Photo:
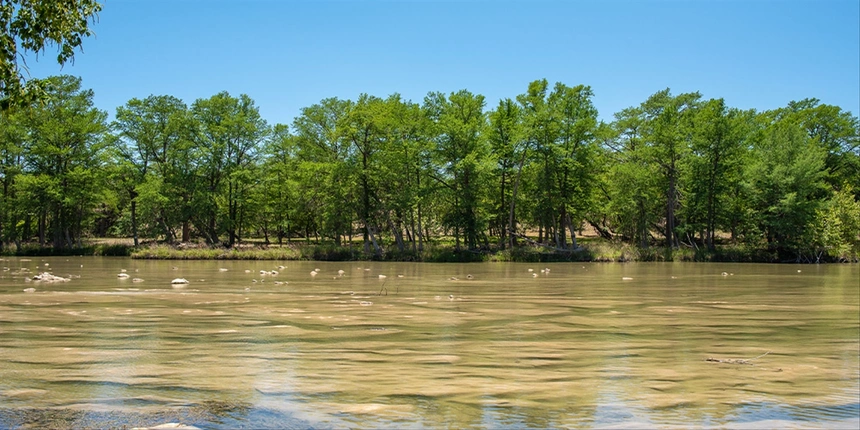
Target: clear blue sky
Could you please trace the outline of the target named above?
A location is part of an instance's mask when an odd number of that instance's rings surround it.
[[[524,93],[530,81],[542,78],[570,85],[591,85],[601,118],[610,120],[615,112],[642,102],[650,95],[669,86],[674,93],[700,91],[706,99],[724,97],[730,106],[763,110],[785,106],[788,101],[814,97],[857,114],[860,110],[860,0],[619,1],[413,1],[142,0],[107,0],[94,29],[98,36],[87,39],[74,64],[60,69],[51,50],[30,65],[34,77],[65,73],[83,77],[83,85],[94,90],[97,107],[112,113],[131,98],[159,94],[173,95],[189,103],[225,91],[252,96],[270,123],[291,123],[301,109],[328,97],[354,99],[362,92],[383,97],[395,92],[419,103],[429,91],[453,92],[464,88],[485,96],[488,110],[494,108],[500,99]]]

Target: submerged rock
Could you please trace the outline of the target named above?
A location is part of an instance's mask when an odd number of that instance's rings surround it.
[[[188,284],[189,282],[189,281],[183,278],[176,278],[171,281],[171,284],[175,285],[182,284]]]

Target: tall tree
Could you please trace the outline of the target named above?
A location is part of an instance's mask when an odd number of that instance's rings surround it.
[[[424,209],[433,194],[429,191],[430,179],[428,174],[431,164],[431,141],[427,134],[427,121],[419,104],[402,100],[399,94],[393,94],[386,99],[386,113],[383,127],[385,131],[385,148],[380,154],[380,200],[384,202],[383,210],[387,212],[386,218],[400,252],[406,250],[402,236],[404,232],[413,252],[423,249],[426,236],[424,227],[426,223]]]
[[[772,112],[767,112],[760,115],[760,120],[767,122],[766,127],[754,138],[753,158],[746,168],[745,176],[750,192],[751,203],[756,215],[757,227],[770,248],[776,251],[784,258],[791,256],[800,258],[802,251],[812,245],[809,235],[812,230],[814,218],[822,200],[827,196],[825,151],[811,139],[799,125],[789,120],[781,119]]]
[[[538,240],[543,241],[545,232],[549,238],[551,227],[553,223],[553,187],[555,170],[553,160],[552,148],[558,137],[558,123],[554,120],[552,110],[547,100],[548,94],[548,83],[546,79],[532,81],[528,86],[526,93],[516,97],[524,112],[524,131],[526,138],[526,145],[524,149],[531,159],[527,164],[521,163],[519,177],[524,168],[528,168],[527,175],[530,179],[524,182],[528,184],[529,208],[533,219],[538,228]],[[520,184],[519,178],[514,185],[516,189]]]
[[[524,110],[525,133],[533,154],[530,170],[533,180],[529,182],[530,194],[534,197],[533,214],[539,229],[539,240],[552,239],[557,249],[576,247],[576,232],[591,204],[591,196],[596,177],[592,165],[597,147],[594,133],[597,127],[597,112],[591,100],[593,93],[590,87],[580,85],[573,88],[558,82],[548,94],[548,83],[545,79],[531,82],[527,93],[517,97]],[[566,239],[569,231],[570,242]]]
[[[237,98],[224,91],[208,99],[199,99],[192,104],[191,113],[199,125],[195,138],[202,157],[200,167],[208,189],[208,194],[199,196],[204,218],[199,219],[199,227],[211,243],[219,243],[219,233],[225,232],[228,238],[227,245],[232,246],[240,240],[249,203],[250,190],[257,184],[255,172],[258,152],[272,132],[266,121],[260,116],[259,109],[251,98],[243,93]]]
[[[358,187],[358,195],[360,199],[358,215],[363,226],[364,249],[367,253],[371,244],[376,255],[381,255],[381,249],[376,238],[380,221],[377,217],[379,209],[379,184],[381,172],[378,155],[385,147],[388,132],[387,127],[387,113],[388,105],[380,98],[361,94],[356,102],[348,102],[346,113],[337,124],[338,132],[349,144],[347,164],[353,168],[353,174]]]
[[[165,180],[170,180],[172,175],[170,161],[180,142],[188,138],[185,118],[187,107],[181,100],[171,96],[150,96],[142,100],[134,98],[118,109],[112,127],[118,134],[118,150],[121,182],[125,184],[125,191],[129,194],[130,204],[131,227],[135,246],[139,244],[137,208],[139,187],[146,185],[151,187],[155,183],[149,179],[152,174],[157,175],[156,181],[162,185]],[[146,220],[162,226],[168,240],[171,233],[165,208],[160,208],[156,219]],[[165,193],[160,185],[157,189],[148,189],[150,199],[156,197],[150,193],[161,194]]]
[[[297,204],[301,207],[302,223],[305,227],[305,234],[309,239],[310,233],[316,234],[321,229],[323,235],[333,238],[337,244],[341,243],[342,237],[351,233],[354,213],[354,209],[360,205],[353,190],[353,182],[352,170],[348,164],[350,144],[342,132],[342,124],[352,102],[335,98],[329,98],[302,110],[300,114],[293,122],[298,157],[297,176],[299,184]]]
[[[462,90],[446,96],[441,93],[430,93],[425,97],[424,108],[433,123],[432,134],[436,143],[435,156],[441,175],[432,176],[449,192],[451,208],[444,218],[445,224],[454,230],[456,248],[459,249],[461,233],[468,250],[477,248],[479,234],[482,234],[485,221],[481,192],[486,175],[486,164],[488,149],[483,133],[486,123],[486,117],[483,111],[485,97]]]
[[[693,135],[690,152],[685,160],[683,210],[685,214],[685,228],[688,233],[699,233],[701,242],[709,249],[713,251],[715,235],[718,229],[727,227],[728,196],[732,183],[740,180],[741,163],[744,152],[745,135],[749,129],[743,125],[750,116],[736,109],[729,108],[723,99],[713,99],[703,103],[693,119]]]
[[[295,189],[297,188],[296,179],[297,149],[295,136],[291,134],[287,125],[283,124],[276,124],[273,128],[272,138],[267,142],[263,149],[264,156],[261,170],[262,184],[258,189],[260,200],[264,202],[262,210],[258,213],[259,217],[257,223],[262,230],[267,244],[270,239],[270,231],[274,229],[279,244],[282,244],[285,236],[289,239],[290,232],[297,214]]]
[[[596,143],[595,132],[598,124],[597,119],[598,113],[591,100],[593,93],[590,87],[581,85],[574,87],[569,87],[557,82],[549,100],[558,132],[557,140],[552,147],[553,161],[557,171],[554,185],[557,190],[556,194],[560,200],[555,203],[557,215],[554,229],[556,233],[556,246],[562,248],[567,247],[565,229],[569,230],[572,248],[577,246],[575,232],[591,206],[591,194],[596,179],[595,170],[592,164],[596,154]]]
[[[516,194],[520,171],[527,155],[523,124],[523,109],[512,100],[508,98],[500,101],[496,109],[489,113],[488,139],[490,144],[492,158],[495,162],[494,174],[498,188],[498,194],[491,196],[494,208],[493,225],[498,232],[500,245],[502,249],[508,244],[513,247],[515,235],[508,233],[515,231],[515,219],[514,214]]]
[[[9,243],[16,243],[16,248],[20,248],[22,238],[18,226],[26,215],[17,204],[14,185],[18,176],[24,172],[24,159],[25,155],[24,146],[27,139],[27,129],[24,122],[25,116],[20,109],[11,108],[4,110],[0,110],[0,177],[2,181],[2,195],[0,195],[0,247],[4,247]]]
[[[615,120],[607,132],[608,136],[604,140],[606,159],[610,162],[603,183],[604,193],[607,200],[605,207],[605,214],[608,221],[605,226],[621,235],[621,237],[639,244],[643,248],[649,246],[651,230],[659,218],[660,185],[658,182],[659,172],[656,165],[650,161],[649,150],[646,144],[646,122],[641,107],[630,107],[615,114]]]
[[[681,177],[681,161],[686,154],[692,137],[692,120],[698,102],[701,97],[699,93],[689,93],[672,96],[668,88],[649,97],[641,106],[645,121],[645,136],[648,160],[657,166],[663,183],[665,208],[664,233],[667,247],[678,247],[676,232],[677,220],[675,215],[679,202],[679,181]]]
[[[87,223],[94,216],[93,207],[105,200],[104,192],[105,150],[109,142],[106,138],[107,126],[107,113],[96,109],[93,104],[93,91],[81,89],[81,79],[69,76],[60,76],[47,79],[50,88],[48,103],[34,105],[30,113],[30,133],[28,145],[27,169],[37,180],[33,182],[23,183],[20,198],[35,198],[39,205],[39,223],[40,237],[43,243],[47,232],[51,233],[53,246],[58,249],[79,246]]]

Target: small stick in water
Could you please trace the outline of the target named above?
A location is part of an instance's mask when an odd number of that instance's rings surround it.
[[[718,359],[709,357],[704,361],[712,362],[732,364],[738,364],[753,365],[752,361],[756,360],[765,356],[769,354],[772,351],[767,351],[767,352],[756,357],[749,359]]]

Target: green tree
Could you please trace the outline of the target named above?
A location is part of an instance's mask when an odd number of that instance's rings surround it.
[[[773,111],[761,115],[760,120],[769,122],[755,139],[751,163],[747,165],[745,175],[758,230],[770,248],[778,252],[783,259],[792,255],[799,260],[804,249],[812,249],[811,234],[815,215],[827,191],[825,162],[826,152],[812,140],[798,124],[789,120],[779,119],[773,120]]]
[[[425,207],[433,195],[430,187],[431,183],[428,172],[431,168],[431,149],[432,142],[427,134],[428,122],[419,104],[402,100],[399,94],[393,94],[385,100],[386,106],[382,127],[385,131],[384,150],[380,151],[379,187],[378,191],[383,210],[396,244],[402,253],[405,249],[403,233],[410,244],[413,252],[421,250],[426,239],[425,226]]]
[[[549,82],[545,79],[530,82],[525,94],[517,95],[517,100],[524,110],[524,131],[526,138],[526,144],[524,149],[529,158],[520,168],[521,172],[525,173],[526,181],[517,181],[517,185],[523,185],[525,193],[529,198],[519,202],[515,199],[515,203],[524,203],[531,214],[530,218],[531,224],[538,226],[538,241],[544,241],[544,232],[549,238],[552,223],[553,177],[554,172],[553,168],[551,148],[557,137],[557,124],[553,119],[551,109],[547,101]]]
[[[668,88],[649,97],[641,106],[645,121],[646,158],[658,167],[665,206],[663,231],[667,247],[678,247],[678,241],[676,234],[677,221],[676,217],[679,201],[679,182],[682,176],[681,161],[686,155],[692,138],[692,120],[700,97],[700,93],[689,93],[673,96]]]
[[[503,250],[507,243],[513,248],[515,235],[508,233],[515,231],[515,212],[517,191],[521,171],[527,155],[527,142],[524,135],[523,114],[523,109],[512,100],[508,98],[500,101],[496,109],[489,113],[488,139],[491,149],[491,155],[495,163],[493,172],[498,189],[496,194],[491,196],[494,212],[492,223],[498,233],[500,246]]]
[[[69,61],[73,61],[75,50],[81,46],[83,39],[93,34],[89,26],[101,9],[101,5],[94,0],[6,0],[0,3],[0,27],[3,31],[3,35],[0,39],[0,103],[1,107],[8,107],[11,103],[26,102],[46,95],[43,81],[35,80],[25,81],[25,76],[18,64],[19,56],[29,53],[41,54],[49,46],[54,45],[57,49],[57,62],[62,65]]]
[[[271,129],[259,113],[259,109],[248,95],[242,94],[238,98],[230,96],[226,91],[206,99],[197,99],[189,110],[198,127],[194,136],[197,150],[200,155],[198,171],[205,183],[207,192],[196,194],[201,212],[198,221],[198,227],[210,243],[218,243],[221,231],[227,234],[227,245],[232,246],[240,240],[250,203],[251,189],[257,185],[256,174],[258,152],[271,133]]]
[[[729,194],[733,183],[739,182],[743,158],[746,133],[750,130],[745,125],[750,116],[745,113],[728,107],[723,99],[712,99],[702,104],[693,118],[693,135],[689,154],[683,161],[683,187],[682,210],[686,234],[700,234],[700,241],[710,250],[714,250],[716,233],[720,228],[729,229]]]
[[[791,101],[786,108],[779,109],[777,113],[778,117],[798,123],[807,133],[826,153],[825,163],[828,173],[828,182],[834,189],[838,189],[845,184],[855,184],[860,183],[860,118],[836,106],[823,104],[817,99],[812,98],[799,101]],[[860,189],[855,189],[855,197],[860,198]]]
[[[333,238],[337,244],[341,243],[342,237],[351,233],[355,210],[360,204],[354,189],[354,174],[348,163],[351,142],[342,133],[342,124],[348,112],[351,102],[329,97],[319,103],[303,109],[300,115],[294,120],[293,125],[297,148],[296,152],[298,160],[296,175],[298,181],[297,204],[302,215],[300,221],[304,226],[306,238],[321,231],[323,235]]]
[[[650,161],[649,150],[646,144],[646,122],[641,107],[630,107],[615,114],[615,120],[607,132],[608,136],[604,141],[606,153],[605,157],[609,162],[602,188],[607,201],[604,210],[608,221],[605,225],[623,238],[638,243],[640,247],[648,247],[650,240],[650,231],[660,217],[660,188],[658,166]]]
[[[367,253],[372,243],[376,256],[382,253],[376,237],[384,210],[380,204],[380,191],[381,173],[379,153],[386,149],[388,134],[387,104],[380,98],[361,94],[356,102],[347,102],[346,113],[337,124],[338,134],[344,138],[349,145],[347,161],[347,166],[351,167],[354,182],[359,186],[356,192],[360,199],[358,215],[363,227],[364,249]]]
[[[454,230],[456,248],[460,249],[461,234],[468,249],[477,249],[479,236],[483,233],[486,220],[481,193],[487,174],[487,157],[489,149],[483,134],[486,123],[486,117],[483,111],[485,97],[462,90],[446,96],[442,93],[430,93],[425,98],[424,109],[432,123],[431,133],[435,141],[435,159],[440,173],[432,176],[448,193],[450,209],[443,217],[445,225]]]
[[[263,158],[261,172],[262,184],[257,189],[259,201],[263,202],[262,208],[258,212],[257,224],[264,234],[264,239],[268,244],[273,228],[279,245],[282,244],[285,236],[289,239],[290,232],[298,215],[296,211],[296,192],[297,186],[295,172],[297,168],[297,148],[295,136],[291,134],[287,125],[278,124],[273,127],[272,138],[268,140],[263,149]]]
[[[20,248],[22,238],[18,226],[19,222],[23,222],[25,214],[17,204],[15,192],[15,182],[24,169],[24,145],[27,139],[27,129],[24,123],[25,118],[20,109],[0,110],[0,178],[2,178],[2,195],[0,195],[0,247],[4,247],[10,243],[16,243],[16,248]]]
[[[106,113],[93,107],[93,90],[82,90],[80,78],[68,76],[60,76],[47,79],[50,88],[48,103],[35,105],[29,113],[29,138],[26,147],[27,155],[26,170],[35,178],[35,182],[24,182],[19,190],[18,199],[32,199],[37,206],[40,242],[44,244],[46,233],[51,231],[53,247],[60,249],[81,246],[81,239],[87,225],[95,217],[94,207],[107,200],[105,182],[106,148],[110,143],[107,137]]]
[[[187,111],[186,105],[180,100],[171,96],[150,96],[142,100],[134,98],[116,110],[116,119],[111,126],[119,136],[117,150],[120,157],[117,161],[119,174],[118,178],[130,200],[131,228],[135,246],[139,244],[137,208],[139,191],[138,187],[145,186],[150,203],[164,202],[170,198],[165,196],[164,181],[172,179],[172,169],[170,163],[173,153],[184,139],[188,138],[185,118]],[[167,240],[171,239],[170,215],[166,213],[168,208],[157,203],[148,214],[156,217],[147,219],[147,224],[161,226]]]
[[[830,199],[819,208],[816,214],[816,225],[817,229],[815,233],[817,241],[827,254],[841,261],[856,261],[860,252],[860,201],[855,199],[852,185],[846,184],[833,194]]]
[[[571,247],[577,247],[575,231],[591,208],[591,197],[596,180],[595,169],[592,163],[596,155],[596,143],[595,132],[598,124],[597,119],[598,113],[591,100],[593,93],[589,87],[581,85],[571,88],[558,82],[549,98],[554,121],[556,121],[558,134],[556,142],[551,146],[552,160],[556,174],[554,184],[559,201],[551,203],[557,214],[553,228],[556,233],[556,246],[560,248],[567,247],[565,228],[570,231]]]

